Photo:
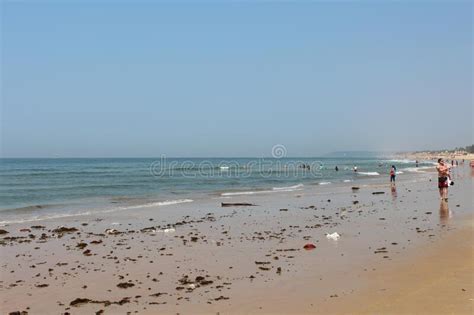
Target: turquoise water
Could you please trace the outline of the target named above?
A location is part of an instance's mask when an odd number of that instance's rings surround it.
[[[156,203],[184,202],[212,195],[227,195],[269,190],[276,191],[296,190],[308,185],[329,184],[352,181],[373,177],[388,176],[390,165],[394,164],[401,172],[413,170],[415,164],[411,161],[396,161],[384,159],[318,158],[280,158],[259,159],[253,158],[221,159],[179,159],[121,158],[105,159],[0,159],[0,221],[5,222],[16,219],[40,218],[49,214],[81,213],[86,207],[89,211],[96,209],[112,210],[121,207],[134,207]],[[356,174],[352,169],[354,164],[359,168]],[[420,167],[433,165],[429,163],[420,163]],[[309,165],[309,168],[302,168],[302,164]],[[337,164],[339,171],[334,171]]]

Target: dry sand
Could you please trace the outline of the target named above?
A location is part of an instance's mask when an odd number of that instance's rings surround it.
[[[469,162],[474,160],[474,153],[460,152],[451,153],[447,152],[442,153],[424,152],[417,152],[413,153],[399,154],[399,158],[412,160],[425,161],[429,160],[433,161],[437,161],[438,158],[443,158],[446,160],[457,160],[459,163],[463,160],[467,161],[467,165]]]
[[[376,273],[369,289],[359,293],[329,311],[335,313],[380,314],[473,314],[474,304],[474,262],[473,223],[471,216],[466,225],[439,242],[424,249],[417,255],[410,257],[398,265],[382,268]]]
[[[113,314],[135,313],[144,314],[272,314],[414,313],[419,314],[448,313],[459,314],[470,313],[472,305],[472,223],[472,200],[473,186],[468,167],[459,167],[454,174],[456,185],[450,191],[449,204],[439,204],[434,173],[429,172],[400,176],[396,187],[385,184],[385,179],[373,179],[357,184],[360,189],[352,190],[352,184],[309,187],[302,191],[221,198],[217,196],[191,204],[175,205],[158,209],[146,209],[31,223],[15,224],[1,228],[9,233],[1,235],[0,291],[1,297],[0,312],[26,311],[32,314],[88,314],[98,312]],[[249,202],[257,206],[221,207],[220,202]],[[328,240],[325,235],[336,231],[342,236],[338,241]],[[309,243],[317,247],[306,251],[303,246]]]

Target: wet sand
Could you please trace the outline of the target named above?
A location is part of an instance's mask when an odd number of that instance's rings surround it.
[[[469,169],[458,170],[447,207],[439,203],[433,172],[402,177],[395,189],[379,180],[355,184],[316,186],[300,191],[221,198],[217,196],[194,203],[99,215],[65,218],[60,221],[41,221],[0,227],[8,233],[0,235],[1,312],[26,311],[32,314],[138,313],[143,314],[210,314],[411,313],[467,313],[472,302],[472,258],[472,185]],[[249,202],[256,206],[221,207],[221,203]],[[326,239],[326,233],[338,232],[341,237],[338,241]],[[313,244],[316,248],[305,251],[304,244]],[[457,258],[455,262],[446,261],[448,256]]]

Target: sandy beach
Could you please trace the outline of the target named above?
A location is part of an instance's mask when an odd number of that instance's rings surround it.
[[[0,2],[1,17],[0,194],[0,315],[142,314],[147,315],[295,315],[384,314],[403,315],[474,314],[474,159],[472,95],[473,1],[7,1]]]
[[[472,178],[468,166],[457,168],[454,173],[455,186],[450,189],[449,203],[440,203],[436,186],[436,174],[429,169],[400,177],[396,186],[390,186],[385,178],[344,184],[308,187],[296,191],[222,197],[218,195],[192,203],[114,212],[1,226],[1,298],[0,311],[7,314],[16,311],[31,314],[133,314],[451,314],[471,314],[473,305]],[[222,207],[222,203],[243,203],[253,205]],[[325,236],[337,232],[340,239],[330,239]],[[305,249],[305,245],[315,245],[313,249]]]
[[[401,154],[397,156],[400,158],[413,160],[424,161],[422,160],[428,161],[432,161],[436,162],[438,158],[443,158],[446,160],[456,160],[459,162],[463,161],[463,160],[469,164],[469,162],[474,160],[474,154],[465,152],[440,152],[436,153],[430,152],[416,152],[412,153]]]
[[[425,249],[418,255],[409,258],[398,266],[387,268],[383,268],[377,272],[373,286],[360,295],[358,300],[361,306],[354,308],[356,301],[346,302],[337,312],[344,313],[355,312],[359,314],[414,314],[473,314],[473,300],[472,296],[474,267],[473,258],[474,249],[472,239],[472,216],[471,221],[467,220],[466,225],[437,243]]]

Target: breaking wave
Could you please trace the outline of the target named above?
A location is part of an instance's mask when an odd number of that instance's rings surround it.
[[[139,205],[127,206],[111,208],[107,209],[87,211],[82,212],[70,213],[55,214],[40,216],[35,216],[23,219],[9,220],[0,221],[0,225],[4,225],[8,224],[19,223],[31,222],[44,220],[71,217],[77,216],[96,215],[121,211],[137,209],[155,207],[172,205],[184,203],[189,203],[194,201],[190,199],[179,199],[177,200],[169,200],[157,202],[148,203]]]
[[[359,172],[357,173],[361,175],[372,176],[377,176],[381,175],[377,172]]]
[[[299,184],[297,185],[285,187],[273,187],[272,190],[261,190],[251,191],[231,192],[221,193],[221,197],[230,196],[248,195],[261,194],[267,193],[284,192],[288,192],[295,191],[303,189],[304,185],[303,184]]]

